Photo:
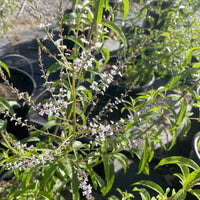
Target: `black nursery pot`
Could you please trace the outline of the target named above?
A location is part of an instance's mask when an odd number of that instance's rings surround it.
[[[17,88],[21,92],[28,92],[29,96],[33,96],[35,92],[36,88],[36,84],[35,81],[29,74],[22,70],[13,68],[9,68],[11,76],[12,77],[8,78],[9,82],[13,84],[13,86]]]
[[[29,96],[33,96],[35,92],[36,88],[36,84],[33,78],[27,73],[22,70],[13,68],[9,68],[10,74],[12,76],[8,77],[9,82],[21,92],[28,92]],[[7,119],[7,129],[6,129],[8,132],[13,134],[19,140],[29,136],[29,133],[26,127],[21,127],[20,125],[16,125],[15,122],[16,121],[11,121],[8,117]],[[16,114],[16,117],[21,117],[23,121],[26,117],[29,109],[29,105],[25,104],[24,100],[19,100],[18,102],[20,106],[13,106],[13,108]],[[3,81],[4,80],[0,79],[0,83],[3,83]],[[0,118],[4,119],[3,115],[1,115]],[[15,99],[16,101],[18,100],[16,99]],[[6,99],[9,100],[11,99]]]
[[[125,94],[127,91],[127,97],[125,97],[126,100],[130,98],[129,97],[135,98],[139,95],[138,94],[146,91],[153,86],[153,85],[155,81],[155,76],[153,73],[151,80],[145,84],[138,87],[134,87],[130,89],[128,87],[120,85],[117,85],[113,83],[111,83],[106,91],[106,93],[112,95],[112,96],[120,98],[121,96],[121,94]],[[133,81],[134,83],[134,80]]]
[[[200,146],[198,149],[198,144],[200,141],[200,132],[198,132],[194,137],[193,141],[192,142],[192,146],[190,156],[190,158],[194,161],[199,165],[200,165]]]
[[[111,121],[116,122],[120,120],[122,118],[128,118],[128,115],[132,115],[132,112],[128,109],[126,109],[122,112],[121,113],[122,108],[126,107],[128,106],[124,103],[123,102],[116,104],[117,101],[115,97],[111,95],[106,93],[107,94],[101,95],[102,94],[97,95],[98,100],[96,105],[92,111],[91,110],[90,118],[92,118],[102,113],[103,114],[101,118],[102,121]],[[113,104],[113,107],[108,107],[106,110],[105,107],[107,106],[108,102],[111,104]],[[105,108],[105,112],[104,110]],[[109,109],[110,108],[112,109]]]

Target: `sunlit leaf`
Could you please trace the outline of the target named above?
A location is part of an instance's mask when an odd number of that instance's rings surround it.
[[[124,154],[120,153],[117,153],[112,155],[112,159],[116,160],[118,162],[122,165],[123,168],[125,173],[126,173],[126,169],[128,166],[128,159]]]
[[[143,149],[141,158],[139,164],[139,169],[138,174],[142,172],[143,171],[144,171],[146,164],[148,161],[150,153],[149,150],[149,145],[148,138],[146,137],[143,145]]]
[[[96,0],[95,7],[94,20],[94,24],[97,24],[95,23],[100,24],[101,24],[102,20],[103,11],[104,1],[105,0]]]
[[[30,169],[26,169],[26,170],[23,174],[22,180],[23,184],[22,188],[23,186],[26,188],[27,188],[30,182],[33,172],[33,169],[35,168],[28,168]]]
[[[6,64],[1,61],[0,62],[0,66],[2,66],[6,71],[10,78],[10,75],[11,77],[9,69]]]
[[[187,177],[190,173],[190,171],[188,167],[187,166],[178,164],[179,168],[180,168],[183,175],[184,179],[187,178]]]
[[[133,191],[138,191],[142,199],[143,200],[151,200],[151,198],[149,192],[144,188],[140,188],[140,189],[136,187],[135,188],[134,186]]]
[[[53,196],[48,192],[40,191],[39,194],[40,195],[46,199],[49,200],[54,200]]]
[[[177,119],[174,126],[172,127],[170,131],[175,131],[173,130],[177,129],[177,127],[179,127],[181,123],[182,123],[186,113],[187,107],[187,101],[183,98],[181,102],[181,103]]]
[[[194,183],[192,182],[196,182],[200,180],[200,168],[198,169],[197,169],[191,173],[187,176],[183,185],[183,189],[187,189],[186,188],[188,185]]]
[[[139,181],[133,184],[134,185],[142,185],[148,187],[152,189],[161,195],[165,194],[164,193],[164,191],[158,184],[148,180],[142,180],[140,181]]]
[[[124,13],[123,20],[124,21],[129,11],[129,0],[123,0],[124,9]]]
[[[190,119],[186,118],[184,121],[184,127],[182,132],[183,132],[185,138],[187,135],[187,134],[191,127],[191,123]]]
[[[198,198],[198,200],[200,200],[200,189],[193,189],[189,191],[190,193]]]
[[[14,110],[13,110],[12,106],[10,106],[9,102],[5,99],[1,97],[0,98],[0,104],[6,109],[13,115],[14,114]]]
[[[192,56],[197,55],[200,53],[200,47],[198,46],[196,47],[194,47],[189,50],[186,54],[184,59],[186,62],[186,64],[190,63]]]
[[[108,22],[104,22],[104,25],[110,28],[111,29],[119,36],[123,43],[125,47],[127,47],[127,43],[126,38],[122,30],[122,29],[119,28],[115,23],[111,21],[106,21]]]
[[[108,192],[109,192],[112,187],[114,180],[114,166],[113,162],[110,158],[110,156],[104,155],[102,157],[103,161],[105,176],[106,181],[107,185],[106,186],[102,188],[102,193],[104,197]]]
[[[198,169],[199,169],[198,163],[197,165],[192,159],[191,161],[191,159],[180,156],[171,156],[173,157],[168,157],[161,160],[156,167],[157,169],[160,166],[170,164],[181,164],[189,167],[195,170]]]
[[[186,197],[187,193],[188,192],[182,189],[180,189],[173,198],[173,200],[184,200]]]

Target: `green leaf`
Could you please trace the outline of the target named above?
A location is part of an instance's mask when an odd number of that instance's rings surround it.
[[[84,46],[83,42],[81,38],[78,38],[74,36],[69,36],[64,39],[67,39],[72,41],[83,49],[84,47]]]
[[[105,187],[105,183],[103,179],[96,173],[94,171],[95,178],[99,185],[99,186],[101,189]]]
[[[46,199],[50,200],[54,200],[53,196],[49,193],[42,191],[40,191],[39,194],[40,195]]]
[[[154,141],[151,141],[150,146],[150,150],[149,153],[150,151],[149,156],[148,162],[151,162],[152,158],[153,160],[154,152]],[[162,131],[162,128],[161,129]]]
[[[66,173],[59,167],[56,167],[56,172],[55,173],[58,178],[62,181],[68,182],[66,181],[68,181]]]
[[[51,165],[49,166],[51,167],[46,167],[45,170],[44,174],[41,181],[40,182],[41,185],[43,185],[44,189],[50,181],[52,181],[54,174],[56,170],[56,168],[53,164]]]
[[[106,186],[102,188],[102,193],[104,197],[108,192],[109,192],[112,187],[114,180],[114,166],[113,161],[109,158],[111,157],[107,155],[103,155],[102,158],[104,166],[105,177],[107,185]]]
[[[0,98],[0,104],[2,104],[6,110],[7,109],[13,116],[14,112],[13,108],[12,108],[7,100],[1,97]]]
[[[149,192],[144,188],[140,188],[140,189],[136,187],[135,188],[134,186],[133,191],[138,191],[142,199],[143,200],[151,200]]]
[[[141,158],[139,164],[139,169],[138,174],[139,174],[143,171],[144,171],[147,161],[148,163],[149,156],[149,152],[150,154],[149,149],[149,143],[147,138],[146,136],[143,146],[143,150]]]
[[[95,8],[94,19],[94,24],[97,24],[95,23],[100,24],[101,24],[102,20],[103,11],[104,1],[104,0],[97,0],[95,4]]]
[[[184,178],[185,180],[190,173],[190,171],[188,167],[187,166],[178,164],[179,168],[180,168]]]
[[[174,130],[173,132],[172,130],[173,136],[170,147],[166,150],[170,151],[176,143],[177,139],[177,130]]]
[[[72,188],[73,200],[79,200],[79,182],[77,177],[77,173],[75,169],[73,167],[72,172],[72,177],[71,184]]]
[[[108,196],[108,200],[120,200],[120,199],[113,195],[109,197]]]
[[[25,138],[21,140],[21,143],[36,142],[42,141],[37,137],[32,137],[28,138]]]
[[[184,122],[184,127],[182,132],[183,132],[185,138],[187,135],[187,134],[191,127],[191,123],[190,119],[186,118]]]
[[[188,175],[186,179],[185,180],[184,184],[183,185],[183,189],[187,189],[186,188],[188,185],[193,183],[194,182],[198,182],[200,179],[200,168],[198,169],[197,169]]]
[[[117,153],[112,155],[112,159],[116,160],[118,162],[122,165],[123,168],[125,173],[126,173],[126,169],[128,166],[128,159],[124,154],[120,153]]]
[[[161,160],[155,168],[158,168],[159,166],[171,164],[179,164],[187,166],[195,170],[198,169],[199,169],[198,163],[197,165],[192,159],[191,161],[191,159],[180,156],[171,156],[173,157],[168,157]]]
[[[22,187],[27,188],[30,182],[33,172],[33,169],[35,168],[29,168],[23,173],[22,182],[23,183]]]
[[[65,178],[71,177],[70,178],[72,179],[72,168],[70,164],[66,163],[66,160],[62,159],[60,159],[56,162],[58,162],[58,167],[68,175],[69,176]]]
[[[142,185],[150,188],[157,192],[158,194],[163,195],[164,195],[165,192],[164,191],[158,184],[148,180],[143,180],[139,181],[133,184],[134,185]]]
[[[115,23],[111,21],[106,21],[108,22],[104,22],[104,25],[110,28],[111,29],[119,36],[123,43],[125,47],[127,47],[127,43],[126,38],[122,30],[122,29],[119,28]]]
[[[35,193],[37,193],[40,187],[40,181],[38,180],[36,180],[34,184],[35,184],[34,189]]]
[[[48,121],[42,128],[43,132],[44,131],[48,129],[51,128],[56,125],[57,125],[57,124],[56,120],[50,120],[52,121]]]
[[[180,190],[179,190],[173,198],[173,200],[184,200],[186,197],[187,193],[188,192],[182,189]]]
[[[102,56],[104,59],[105,60],[104,63],[105,64],[109,61],[110,57],[110,51],[107,49],[106,48],[102,48],[101,51]]]
[[[138,1],[140,2],[140,6],[142,6],[143,0]]]
[[[72,0],[72,8],[73,12],[75,9],[75,5],[77,4],[78,0]]]
[[[180,127],[179,126],[182,122],[185,116],[187,108],[187,101],[183,98],[181,102],[181,103],[177,119],[174,125],[171,129],[170,131],[172,131],[176,129],[178,128],[176,127]]]
[[[83,111],[77,107],[76,106],[76,110],[75,110],[78,115],[82,118],[83,122],[83,124],[86,124],[86,118]]]
[[[159,35],[158,36],[156,39],[157,40],[161,37],[166,37],[169,41],[170,39],[170,33],[169,32],[165,32]]]
[[[6,130],[7,124],[7,120],[0,119],[0,130],[2,131]]]
[[[170,82],[168,86],[170,91],[172,89],[174,88],[178,86],[176,85],[180,85],[181,81],[179,80],[182,78],[179,74],[179,76],[173,77],[173,78]]]
[[[180,180],[181,184],[183,184],[185,180],[184,176],[180,173],[174,173],[174,176],[177,176]]]
[[[49,68],[48,67],[47,74],[50,74],[58,71],[59,69],[60,71],[61,65],[57,62],[53,63]]]
[[[191,194],[195,196],[200,200],[200,189],[193,189],[189,191]]]
[[[186,64],[190,63],[192,56],[198,55],[200,52],[200,47],[198,46],[196,47],[194,47],[189,50],[186,54],[184,59],[186,62]]]
[[[123,0],[124,9],[124,13],[123,20],[124,21],[129,11],[129,0]]]
[[[99,178],[96,178],[96,174],[93,169],[94,168],[91,168],[88,164],[88,169],[90,173],[89,172],[90,176],[93,186],[94,190],[97,190],[98,185],[97,184],[97,179]]]
[[[11,76],[10,73],[9,69],[6,64],[1,61],[0,62],[0,66],[1,66],[5,69],[9,76],[10,77]]]
[[[108,11],[110,9],[109,2],[111,0],[105,0],[105,11]]]

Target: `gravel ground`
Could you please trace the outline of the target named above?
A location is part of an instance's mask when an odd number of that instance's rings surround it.
[[[14,41],[18,41],[22,39],[21,33],[26,31],[32,28],[37,29],[39,29],[39,22],[34,14],[34,11],[29,0],[17,0],[20,5],[20,7],[16,7],[16,9],[11,19],[7,18],[7,21],[10,20],[12,24],[12,26],[9,32],[5,34],[0,34],[0,38],[8,38]],[[54,23],[59,18],[60,14],[60,4],[61,0],[34,0],[35,4],[37,7],[45,23]],[[63,10],[65,10],[70,9],[72,4],[72,0],[63,0]]]

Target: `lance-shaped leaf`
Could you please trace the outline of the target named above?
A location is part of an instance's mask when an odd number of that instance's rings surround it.
[[[179,190],[173,198],[173,200],[184,200],[186,197],[187,193],[188,192],[182,189],[180,190]]]
[[[78,2],[78,0],[72,0],[72,8],[74,12],[75,7]]]
[[[79,181],[77,177],[77,173],[73,167],[72,174],[72,179],[71,184],[73,196],[73,200],[79,200]]]
[[[198,200],[200,200],[200,189],[193,189],[189,191],[190,193],[198,198]]]
[[[174,131],[177,127],[179,127],[183,120],[185,116],[187,108],[187,101],[183,98],[181,103],[177,119],[174,125],[171,129],[170,131]]]
[[[185,180],[184,184],[183,185],[183,189],[187,189],[185,188],[189,186],[189,185],[194,186],[193,183],[196,182],[197,183],[200,179],[200,168],[196,170],[189,174]],[[190,189],[190,188],[191,187],[187,188]]]
[[[141,158],[139,164],[139,169],[138,174],[142,172],[142,170],[143,172],[145,168],[149,158],[150,153],[149,150],[149,143],[147,138],[146,136],[143,146],[143,150]]]
[[[197,165],[194,161],[191,160],[191,159],[180,156],[171,156],[173,157],[168,157],[161,160],[155,168],[156,168],[163,165],[172,164],[179,164],[187,166],[194,170],[199,169],[198,163]]]
[[[102,20],[103,11],[104,1],[105,0],[97,0],[95,4],[95,9],[94,20],[94,24],[101,24]]]
[[[105,177],[107,185],[106,186],[102,188],[102,192],[103,196],[107,194],[110,190],[112,187],[114,180],[114,166],[113,162],[110,158],[110,156],[104,155],[102,156],[104,167]]]
[[[126,169],[128,166],[128,159],[125,155],[121,153],[116,153],[118,154],[114,154],[112,157],[112,159],[116,160],[118,162],[122,165],[123,168],[125,173],[126,173]]]
[[[0,66],[1,66],[5,69],[9,76],[10,77],[11,76],[10,73],[9,69],[6,64],[1,61],[0,62]]]
[[[124,9],[124,13],[123,20],[124,21],[129,11],[129,0],[123,0]]]
[[[104,25],[108,27],[114,31],[120,38],[121,39],[123,44],[124,44],[125,47],[127,47],[127,43],[126,38],[122,30],[122,29],[119,28],[116,24],[111,21],[107,21],[109,22],[104,22]]]
[[[158,184],[148,180],[142,180],[133,184],[134,185],[142,185],[152,189],[158,193],[158,194],[163,195],[164,195],[164,191]]]
[[[9,112],[13,115],[14,114],[14,110],[13,109],[8,102],[8,101],[1,97],[0,98],[0,103],[6,110],[7,108]]]
[[[200,47],[198,46],[199,47],[194,47],[189,50],[186,54],[184,59],[186,62],[186,64],[190,63],[192,56],[198,55],[200,52]]]

